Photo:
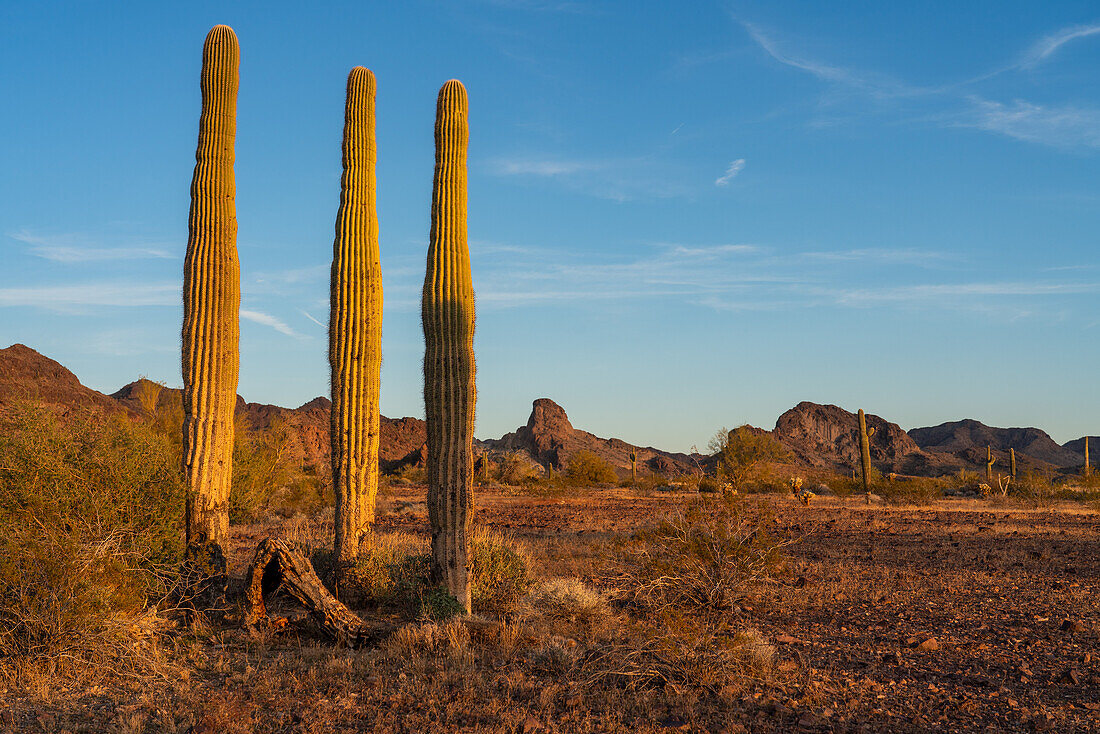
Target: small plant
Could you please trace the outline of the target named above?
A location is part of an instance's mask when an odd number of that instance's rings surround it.
[[[515,451],[506,455],[500,467],[500,472],[499,476],[501,483],[512,486],[521,485],[538,479],[538,473],[534,464],[523,452]]]

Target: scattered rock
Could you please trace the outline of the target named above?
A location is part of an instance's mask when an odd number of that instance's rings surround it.
[[[924,651],[935,651],[940,649],[941,645],[934,637],[910,637],[906,642],[908,647]]]
[[[1073,668],[1068,668],[1058,675],[1056,682],[1069,684],[1074,686],[1079,685],[1083,677],[1079,671]]]
[[[1072,620],[1066,619],[1061,623],[1060,630],[1065,632],[1076,633],[1085,632],[1088,628],[1086,624],[1079,620]]]

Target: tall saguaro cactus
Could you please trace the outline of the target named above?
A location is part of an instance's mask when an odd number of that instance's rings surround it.
[[[240,281],[236,241],[234,158],[239,56],[238,40],[230,27],[219,24],[208,33],[203,50],[201,78],[202,107],[191,193],[188,240],[184,268],[182,348],[183,396],[183,466],[187,488],[186,511],[186,535],[188,543],[224,545],[228,532],[228,499],[231,485],[234,421],[239,365],[239,321]]]
[[[331,270],[329,341],[329,357],[331,372],[331,461],[335,498],[335,551],[339,562],[349,563],[357,559],[360,536],[373,520],[378,483],[379,415],[382,309],[383,293],[381,277],[376,206],[375,79],[372,72],[361,66],[350,71],[347,83],[345,122],[342,147],[343,171]]]
[[[1087,479],[1091,477],[1091,470],[1089,456],[1089,438],[1086,434],[1084,441],[1084,475]]]
[[[1011,477],[1015,479],[1017,476],[1017,471],[1016,458],[1014,448],[1010,448],[1010,473]]]
[[[860,450],[863,488],[869,503],[870,500],[870,484],[871,462],[869,444],[870,437],[874,435],[875,431],[874,427],[867,429],[865,414],[863,410],[859,409],[858,413]]]
[[[995,457],[991,454],[991,447],[987,445],[986,467],[985,474],[987,483],[992,481],[992,468],[996,461]]]
[[[474,297],[467,240],[467,176],[468,106],[466,90],[458,80],[450,80],[444,84],[438,95],[435,128],[436,154],[427,267],[422,297],[422,321],[425,340],[424,381],[427,438],[428,506],[432,538],[432,573],[436,582],[443,584],[469,614],[470,608],[468,577],[468,509],[471,501],[473,474],[472,446],[476,397],[473,345],[475,318]]]

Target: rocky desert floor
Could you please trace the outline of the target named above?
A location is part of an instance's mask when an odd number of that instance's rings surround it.
[[[1100,730],[1100,514],[1072,503],[1038,509],[974,500],[942,500],[921,506],[864,505],[861,498],[818,497],[805,507],[789,496],[754,496],[774,535],[793,539],[775,576],[749,589],[729,616],[728,629],[757,631],[757,663],[721,674],[681,664],[678,676],[644,640],[626,654],[626,628],[665,634],[613,608],[603,620],[515,620],[474,625],[431,625],[432,634],[405,631],[369,649],[339,649],[319,638],[286,601],[286,629],[258,638],[230,626],[166,633],[158,658],[141,675],[119,672],[73,685],[40,678],[1,692],[0,731],[238,732],[255,731],[696,731],[867,732],[1028,731],[1083,732]],[[500,489],[479,492],[475,522],[509,532],[528,546],[543,577],[575,577],[604,592],[615,587],[614,550],[621,539],[696,500],[694,496],[601,489],[531,496]],[[392,489],[378,526],[380,533],[428,532],[423,487]],[[281,528],[274,524],[237,528],[232,570],[241,575],[256,541]],[[659,674],[630,678],[622,664],[645,654]],[[607,675],[607,650],[617,645],[619,674]]]

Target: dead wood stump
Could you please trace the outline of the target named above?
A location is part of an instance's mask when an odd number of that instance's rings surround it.
[[[370,626],[330,593],[316,574],[310,561],[284,541],[269,537],[260,542],[257,548],[246,578],[246,625],[253,628],[268,619],[264,600],[265,584],[269,592],[277,588],[284,588],[307,609],[323,631],[339,643],[357,646],[376,640],[387,630]]]

